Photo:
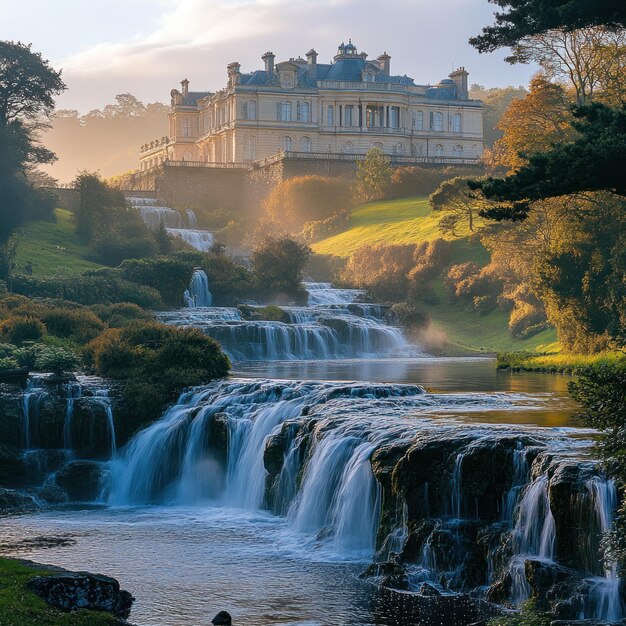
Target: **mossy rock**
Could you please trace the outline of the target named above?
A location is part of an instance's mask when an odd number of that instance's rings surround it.
[[[25,486],[27,483],[27,470],[22,451],[17,448],[4,445],[0,445],[0,487],[5,487],[12,488]]]
[[[75,400],[71,422],[71,448],[79,458],[98,459],[108,459],[112,452],[110,428],[106,405],[102,400],[92,397],[83,397]]]
[[[56,484],[66,492],[70,500],[83,502],[94,501],[100,493],[102,474],[103,474],[101,466],[97,462],[81,461],[75,461],[68,464],[57,473],[55,479]]]

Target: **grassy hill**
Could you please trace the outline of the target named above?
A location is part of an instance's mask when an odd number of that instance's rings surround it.
[[[360,245],[386,243],[391,244],[412,243],[416,244],[442,237],[452,241],[451,264],[472,261],[484,265],[489,259],[488,253],[479,241],[470,237],[469,231],[459,233],[462,237],[443,236],[438,227],[439,216],[433,214],[426,197],[413,197],[403,199],[374,202],[357,206],[353,209],[348,228],[343,232],[311,245],[312,249],[319,254],[346,257],[350,256]],[[441,279],[437,279],[433,285],[440,301],[436,304],[419,303],[430,315],[435,328],[445,335],[452,350],[473,350],[496,351],[537,350],[554,351],[558,349],[556,334],[553,329],[546,330],[530,338],[522,340],[511,337],[507,325],[508,317],[505,312],[495,310],[483,315],[467,310],[462,303],[450,303],[446,289]]]
[[[55,212],[55,221],[36,221],[27,223],[18,233],[17,239],[16,266],[15,273],[25,273],[26,264],[31,262],[34,275],[64,275],[79,274],[89,270],[98,269],[101,265],[88,260],[87,246],[77,238],[71,219],[71,212],[65,209],[57,208]]]

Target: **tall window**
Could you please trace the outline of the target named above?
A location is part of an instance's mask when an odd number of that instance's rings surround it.
[[[328,105],[327,110],[327,125],[329,126],[333,126],[334,124],[334,108],[332,105]]]
[[[347,105],[345,106],[344,107],[344,126],[352,126],[353,124],[353,106],[351,105]]]
[[[311,141],[309,137],[303,137],[301,141],[301,151],[304,152],[310,152],[311,150]]]
[[[453,131],[455,133],[461,133],[462,129],[462,120],[461,115],[462,114],[458,113],[453,115],[452,121]]]
[[[182,136],[185,137],[190,137],[192,133],[192,121],[190,117],[183,117],[181,121],[181,126]]]
[[[424,115],[423,111],[414,111],[413,114],[413,130],[423,130],[424,126]]]
[[[462,158],[463,156],[463,147],[460,145],[455,145],[453,149],[453,155],[458,158]]]
[[[347,142],[344,146],[343,148],[343,152],[346,153],[352,153],[353,151],[353,145],[351,142]]]
[[[292,119],[292,106],[290,101],[284,101],[277,104],[278,108],[278,120],[286,122],[290,122]]]
[[[390,119],[389,122],[389,127],[398,129],[400,125],[399,120],[400,114],[399,116],[400,111],[399,107],[390,107],[389,110]]]
[[[443,157],[443,151],[444,153],[443,145],[439,144],[435,146],[435,156],[438,157]]]
[[[283,140],[283,149],[286,151],[291,151],[292,147],[292,138],[288,136],[285,136]]]
[[[443,131],[443,114],[439,112],[432,112],[431,115],[431,122],[430,126],[432,131],[439,131],[439,132]]]
[[[249,161],[253,161],[256,157],[256,141],[254,137],[246,137],[244,144],[244,160]]]
[[[306,122],[310,122],[310,104],[307,102],[299,102],[298,105],[297,116],[299,121]]]
[[[252,100],[253,101],[243,102],[243,115],[244,119],[249,120],[256,120],[256,101]]]

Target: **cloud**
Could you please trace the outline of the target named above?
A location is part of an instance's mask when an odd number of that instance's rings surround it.
[[[60,98],[59,105],[84,110],[112,101],[115,94],[128,91],[147,101],[167,101],[170,89],[186,76],[191,82],[191,90],[217,90],[226,83],[226,64],[237,59],[245,72],[261,67],[260,55],[271,48],[280,60],[303,54],[313,46],[320,54],[320,62],[329,62],[338,43],[351,37],[356,44],[375,58],[385,48],[392,56],[392,72],[413,76],[417,82],[433,82],[447,75],[453,64],[466,66],[473,74],[472,79],[488,84],[509,84],[519,75],[518,83],[525,82],[532,70],[526,68],[512,68],[502,64],[501,55],[478,55],[467,43],[467,38],[492,20],[487,0],[443,0],[436,5],[428,0],[251,0],[160,0],[159,9],[151,32],[135,35],[118,42],[101,42],[68,57],[61,63],[69,91]]]

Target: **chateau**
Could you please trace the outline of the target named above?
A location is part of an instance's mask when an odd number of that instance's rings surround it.
[[[228,84],[216,93],[190,91],[188,79],[182,81],[180,90],[172,90],[169,135],[141,146],[141,172],[166,164],[184,164],[209,167],[247,167],[281,157],[357,161],[372,148],[380,148],[391,157],[394,164],[445,163],[471,164],[480,159],[483,148],[482,102],[468,99],[468,72],[462,66],[435,85],[417,85],[411,77],[391,74],[391,57],[386,53],[371,61],[350,42],[340,45],[331,64],[318,63],[318,54],[312,48],[305,56],[276,63],[273,52],[263,54],[264,69],[242,74],[240,63],[234,62],[227,66]]]

